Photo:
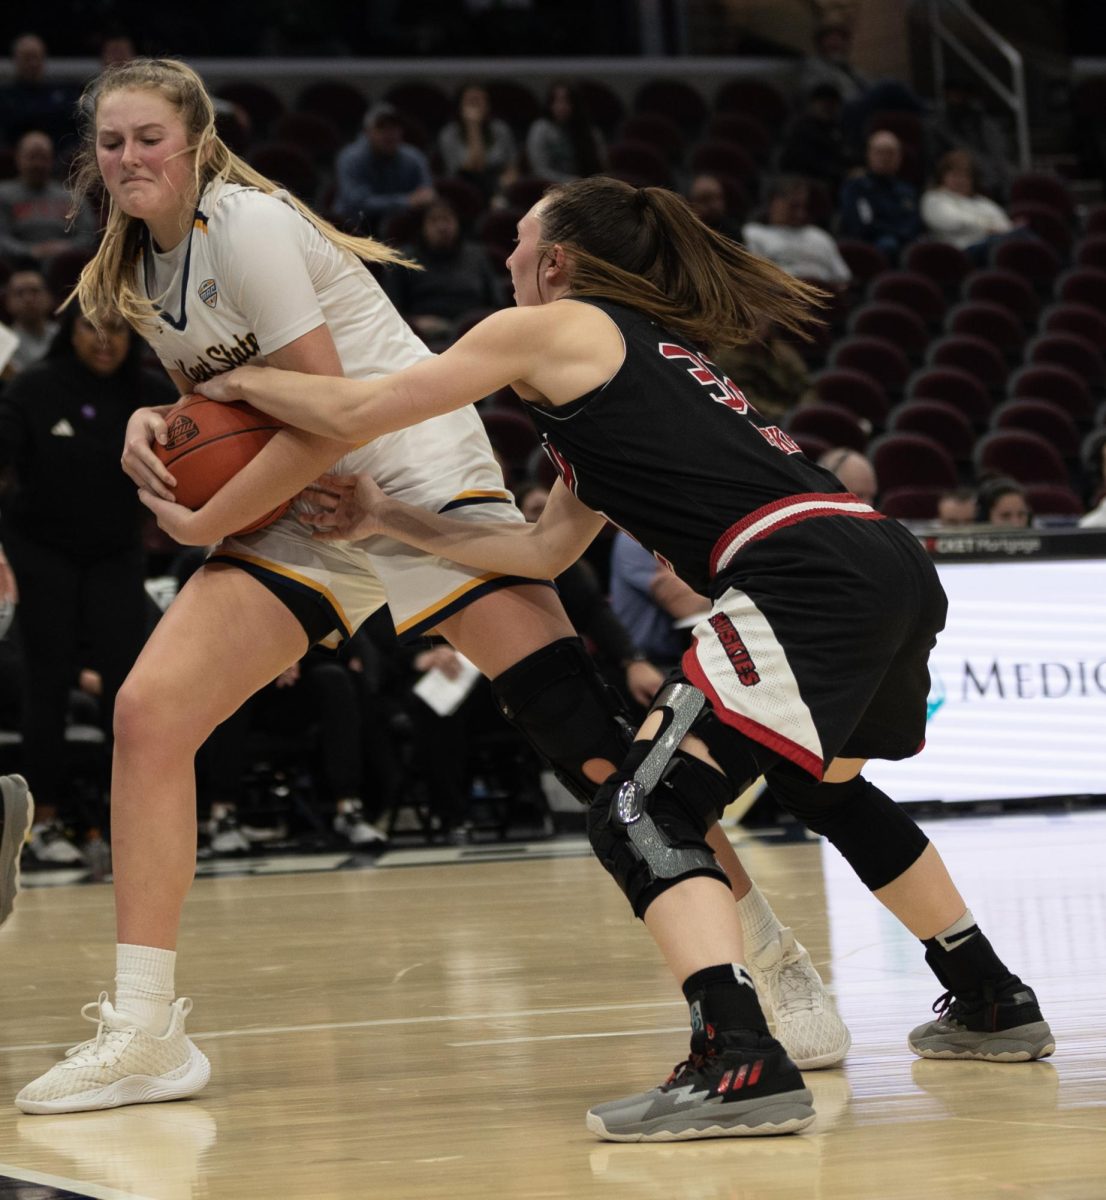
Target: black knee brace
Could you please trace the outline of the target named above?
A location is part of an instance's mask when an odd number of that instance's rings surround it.
[[[523,734],[564,785],[583,803],[590,803],[598,785],[585,776],[582,765],[590,759],[606,760],[618,768],[632,744],[633,732],[619,695],[605,683],[579,638],[563,638],[541,648],[490,681],[501,714]]]
[[[705,841],[705,833],[733,796],[727,778],[705,763],[677,748],[703,709],[704,695],[688,683],[664,685],[652,706],[663,715],[661,725],[654,737],[635,741],[618,774],[599,788],[588,812],[588,836],[599,859],[625,893],[637,917],[642,917],[653,900],[668,888],[694,876],[712,876],[729,883]]]
[[[839,851],[867,887],[874,891],[892,882],[916,861],[928,844],[928,839],[900,806],[860,775],[845,783],[818,783],[795,768],[782,765],[769,770],[766,775],[769,789],[784,809],[814,832],[825,836]]]

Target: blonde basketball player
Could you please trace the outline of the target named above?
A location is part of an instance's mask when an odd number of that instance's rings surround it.
[[[204,1087],[211,1068],[183,1031],[191,1001],[175,996],[175,950],[182,907],[194,874],[196,837],[194,754],[213,728],[318,641],[335,643],[387,601],[400,636],[438,632],[491,678],[498,704],[583,801],[614,768],[628,745],[617,705],[600,681],[548,583],[464,567],[382,537],[351,545],[320,543],[295,517],[300,506],[265,530],[224,540],[178,596],[147,644],[117,699],[111,803],[117,930],[116,997],[89,1007],[99,1032],[19,1093],[16,1103],[26,1113],[57,1113],[184,1097]],[[79,191],[101,178],[112,202],[103,244],[81,277],[77,298],[94,323],[118,309],[148,341],[181,391],[260,356],[278,368],[368,380],[430,357],[360,261],[396,261],[396,254],[376,242],[342,234],[231,154],[214,133],[213,108],[200,78],[185,65],[171,60],[136,60],[107,71],[88,87],[81,109],[89,119],[80,160]],[[246,468],[244,480],[278,480],[286,499],[326,471],[371,473],[395,499],[471,522],[521,521],[474,409],[464,408],[360,446],[287,428]],[[779,925],[716,827],[711,839],[733,882],[738,911],[752,938],[750,961],[764,957],[763,984],[782,1036],[800,1065],[823,1066],[841,1060],[850,1041],[805,953]],[[162,411],[141,410],[129,427],[122,465],[131,477],[155,496],[171,500],[174,481],[150,449],[166,430]]]

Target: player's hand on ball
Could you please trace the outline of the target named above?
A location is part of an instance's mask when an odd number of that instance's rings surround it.
[[[204,529],[202,512],[196,512],[172,501],[164,499],[145,488],[140,488],[138,494],[140,501],[154,513],[159,527],[175,541],[182,545],[197,546],[207,546],[219,540],[219,536],[211,536],[210,531]]]
[[[320,511],[299,514],[299,522],[314,529],[314,536],[321,540],[338,541],[354,541],[381,532],[382,509],[387,498],[369,474],[351,476],[324,476],[301,493],[301,498],[310,504],[317,506]]]
[[[128,420],[121,463],[123,470],[139,487],[165,500],[172,501],[174,497],[173,489],[176,485],[176,479],[158,459],[152,447],[157,443],[165,444],[167,436],[167,425],[164,416],[173,406],[136,409]]]

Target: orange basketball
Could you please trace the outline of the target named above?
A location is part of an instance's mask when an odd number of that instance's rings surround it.
[[[252,459],[282,426],[282,422],[257,410],[245,402],[220,403],[196,394],[186,396],[167,414],[168,434],[165,445],[155,444],[155,453],[177,480],[174,492],[177,502],[191,509],[199,508]],[[265,527],[283,514],[291,503],[290,499],[236,533],[247,533]]]

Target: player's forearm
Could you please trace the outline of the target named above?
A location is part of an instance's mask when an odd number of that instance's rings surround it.
[[[530,578],[550,579],[568,564],[557,562],[557,547],[549,544],[539,534],[536,525],[507,522],[480,524],[443,516],[389,498],[376,513],[383,534],[425,551],[477,569]]]
[[[349,443],[305,435],[297,430],[282,430],[274,436],[256,457],[226,483],[200,510],[207,543],[213,543],[253,522],[295,495],[329,469],[350,447]]]
[[[366,440],[376,434],[361,432],[367,428],[374,382],[347,379],[261,367],[241,368],[236,378],[244,399],[260,410],[308,433],[352,444]]]

